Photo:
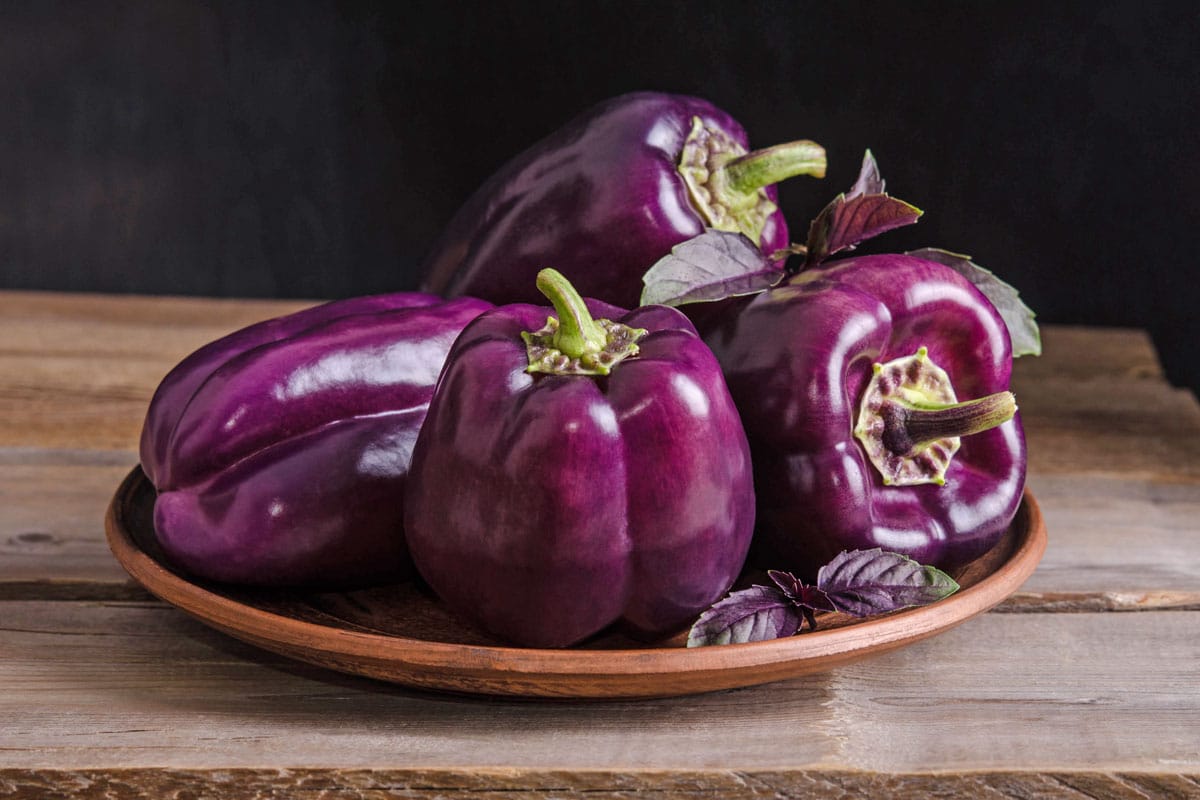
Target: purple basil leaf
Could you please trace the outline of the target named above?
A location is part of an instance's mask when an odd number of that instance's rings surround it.
[[[950,576],[932,566],[925,566],[905,556],[877,548],[869,550],[844,551],[819,570],[817,585],[839,609],[858,616],[863,616],[931,603],[947,596],[958,590],[959,586]]]
[[[915,223],[923,213],[919,208],[883,193],[884,181],[879,175],[878,168],[871,154],[867,151],[858,179],[848,193],[841,194],[828,204],[811,223],[807,241],[807,252],[805,266],[814,266],[835,253],[853,248],[864,241],[892,229]]]
[[[936,248],[925,248],[909,252],[908,255],[943,264],[962,274],[986,296],[996,309],[1007,326],[1012,344],[1013,358],[1028,355],[1037,356],[1041,354],[1040,330],[1035,320],[1036,315],[1020,298],[1017,290],[990,271],[972,262],[971,257]]]
[[[711,229],[674,247],[671,252],[652,265],[643,278],[644,288],[640,301],[641,305],[658,304],[677,306],[688,303],[712,301],[765,291],[784,277],[782,266],[765,255],[747,238],[741,234]]]
[[[815,586],[803,586],[799,596],[793,600],[808,609],[815,611],[823,611],[834,612],[840,610],[825,591]]]
[[[876,162],[869,148],[865,152],[859,175],[854,185],[845,197],[849,200],[861,195],[885,194],[885,182],[880,173]]]
[[[788,572],[773,570],[768,570],[768,575],[799,612],[808,624],[810,630],[815,630],[817,626],[814,611],[838,611],[836,607],[822,590],[814,586],[807,586],[794,575]]]
[[[687,647],[753,642],[793,636],[799,628],[802,620],[801,612],[776,588],[756,585],[748,589],[734,592],[704,612],[690,630]]]
[[[767,570],[768,576],[778,587],[788,599],[794,599],[800,592],[803,587],[803,583],[792,573],[778,570]]]
[[[915,223],[923,212],[912,205],[884,194],[871,194],[848,198],[840,195],[820,213],[810,227],[807,249],[807,263],[811,266],[840,251],[852,249],[860,243],[889,230]]]
[[[836,607],[824,591],[814,586],[805,585],[795,576],[788,572],[773,570],[768,570],[768,575],[790,601],[811,611],[838,611]]]

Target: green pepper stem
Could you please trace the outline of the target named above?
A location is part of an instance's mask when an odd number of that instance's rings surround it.
[[[558,316],[559,326],[553,337],[553,347],[570,358],[578,358],[589,352],[597,352],[603,349],[607,340],[606,332],[594,319],[587,309],[583,299],[567,278],[555,269],[547,268],[539,272],[536,279],[536,286],[552,303]]]
[[[727,184],[731,189],[744,194],[750,194],[762,188],[799,175],[807,175],[820,178],[824,177],[826,170],[826,153],[821,146],[809,140],[797,140],[748,153],[725,163],[719,169],[725,173]]]
[[[991,429],[1011,419],[1017,410],[1014,394],[1004,391],[973,400],[951,404],[916,404],[893,398],[885,399],[879,411],[884,423],[883,444],[892,453],[903,456],[918,452],[929,444],[940,439],[966,436]]]

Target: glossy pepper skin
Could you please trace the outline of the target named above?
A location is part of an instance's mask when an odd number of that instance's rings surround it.
[[[810,576],[842,550],[881,547],[948,570],[961,566],[991,548],[1009,525],[1021,500],[1026,466],[1025,442],[1019,416],[990,429],[964,436],[944,475],[944,484],[887,485],[853,432],[861,414],[860,401],[875,373],[872,365],[909,357],[926,347],[928,360],[945,369],[960,402],[1007,392],[1011,369],[1011,347],[1006,327],[990,302],[959,274],[943,265],[904,255],[873,255],[832,262],[807,270],[753,299],[706,337],[722,365],[745,424],[754,458],[760,537],[771,566]]]
[[[756,152],[757,160],[724,170],[737,173],[737,190],[711,181],[716,165],[750,150],[745,130],[731,116],[701,98],[641,91],[602,102],[506,163],[458,211],[426,259],[424,289],[448,296],[471,295],[497,303],[542,302],[534,287],[537,272],[548,265],[561,270],[584,296],[602,296],[622,307],[637,306],[644,272],[673,247],[712,226],[733,231],[744,225],[747,235],[767,254],[788,246],[788,233],[773,183],[795,174],[824,175],[824,150],[811,142],[799,141]],[[685,148],[697,172],[681,173],[680,164]],[[706,184],[696,191],[688,186],[689,179]]]
[[[411,571],[402,530],[402,498],[413,446],[446,353],[457,334],[490,304],[467,298],[446,302],[428,294],[402,293],[338,301],[253,325],[210,343],[183,360],[164,379],[150,404],[140,444],[142,467],[158,491],[154,514],[155,534],[169,559],[188,573],[211,580],[269,586],[357,586],[394,580]]]
[[[636,636],[655,636],[685,625],[726,591],[741,569],[752,534],[754,509],[751,468],[745,435],[715,359],[682,313],[659,305],[627,312],[589,299],[589,312],[646,331],[637,343],[638,354],[614,365],[607,376],[532,374],[522,333],[541,329],[552,309],[518,303],[485,313],[467,327],[451,351],[415,449],[406,499],[406,529],[414,562],[431,587],[456,612],[503,639],[525,646],[555,647],[571,645],[619,621]]]

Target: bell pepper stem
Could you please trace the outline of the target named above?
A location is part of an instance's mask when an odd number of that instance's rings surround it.
[[[607,339],[606,332],[592,317],[579,293],[561,273],[551,267],[539,271],[536,280],[536,286],[552,303],[558,316],[558,328],[553,337],[553,346],[569,358],[578,358],[588,352],[597,352],[603,349]]]
[[[727,184],[730,188],[744,194],[749,194],[792,177],[802,175],[823,178],[826,171],[826,153],[821,146],[809,140],[798,140],[750,152],[727,162],[719,168],[725,173]]]
[[[930,443],[942,439],[972,435],[999,426],[1013,417],[1017,409],[1014,395],[1006,390],[977,399],[951,404],[916,404],[896,398],[885,401],[879,410],[884,422],[883,443],[894,454],[904,456],[917,452]]]
[[[548,318],[545,327],[536,331],[522,331],[521,336],[526,344],[529,363],[526,372],[560,375],[608,375],[617,364],[639,353],[637,341],[648,332],[644,329],[634,328],[621,322],[604,319],[594,319],[577,291],[563,275],[554,269],[546,268],[537,273],[536,287],[551,301],[558,316]]]
[[[878,471],[885,486],[911,486],[930,483],[944,486],[947,470],[964,437],[994,428],[1012,419],[1017,409],[1014,396],[1006,390],[969,401],[959,402],[947,372],[929,358],[928,350],[922,346],[912,355],[873,365],[874,375],[863,391],[854,435],[862,445],[865,454]]]

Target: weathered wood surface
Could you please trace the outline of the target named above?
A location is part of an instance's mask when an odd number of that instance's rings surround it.
[[[45,448],[135,450],[141,422],[154,387],[174,363],[201,344],[246,324],[308,305],[300,302],[205,300],[177,298],[141,298],[25,292],[0,292],[0,445]]]
[[[887,798],[891,800],[919,800],[925,798],[1037,798],[1043,800],[1141,800],[1189,800],[1196,797],[1200,784],[1193,777],[1155,773],[1001,772],[890,774],[820,770],[811,771],[631,770],[616,772],[593,770],[404,770],[224,769],[219,771],[160,769],[48,771],[16,770],[0,773],[0,796],[39,799],[60,793],[84,800],[120,800],[124,798],[195,798],[198,784],[208,788],[213,796],[259,800],[290,800],[300,797],[322,800],[389,800],[393,798],[433,797],[442,800],[514,800],[533,797],[597,800],[643,800],[649,796],[687,800],[747,800],[769,798],[796,800],[828,800],[832,798]]]
[[[68,295],[0,291],[0,447],[20,447],[135,451],[145,407],[159,380],[181,357],[209,340],[254,321],[305,306],[299,301],[248,301]],[[1168,386],[1148,337],[1141,331],[1049,327],[1044,333],[1045,356],[1018,362],[1013,387],[1033,439],[1032,465],[1037,472],[1143,474],[1153,477],[1200,477],[1200,409],[1191,393]]]
[[[136,441],[147,402],[161,376],[185,353],[227,331],[305,304],[0,292],[0,796],[186,797],[202,782],[214,793],[237,797],[480,797],[578,796],[791,797],[857,796],[1200,797],[1200,407],[1189,393],[1169,387],[1144,332],[1049,326],[1044,357],[1018,362],[1013,382],[1031,443],[1030,484],[1045,513],[1051,544],[1039,569],[1015,598],[994,612],[932,640],[828,674],[771,686],[672,700],[599,704],[500,702],[417,693],[296,664],[235,642],[158,603],[130,583],[103,543],[102,513],[119,481],[136,462]]]
[[[0,766],[82,767],[154,765],[164,753],[178,767],[466,767],[690,769],[729,766],[748,770],[837,768],[878,772],[1002,769],[1078,770],[1101,764],[1114,771],[1200,769],[1200,611],[1158,611],[1135,614],[987,614],[930,640],[833,672],[761,687],[682,698],[604,703],[483,701],[419,693],[301,665],[230,640],[160,604],[12,602],[7,605],[13,620],[0,623],[0,684],[12,690],[0,697],[0,723],[7,749],[0,750]]]
[[[1200,605],[1200,491],[1196,484],[1050,474],[1033,476],[1030,484],[1042,507],[1051,541],[1039,569],[1006,608],[1027,610],[1045,594],[1045,603],[1138,608],[1165,605]],[[131,454],[63,451],[38,453],[0,449],[0,599],[147,599],[108,552],[99,523],[111,494],[133,465]]]

